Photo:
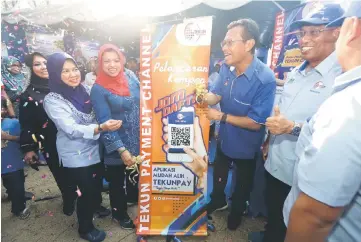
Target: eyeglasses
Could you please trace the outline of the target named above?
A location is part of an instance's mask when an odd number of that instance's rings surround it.
[[[67,69],[64,70],[60,73],[65,76],[70,76],[70,73],[74,73],[72,74],[76,75],[80,73],[79,69],[76,68],[71,70]]]
[[[222,47],[227,46],[228,48],[232,47],[235,42],[242,41],[242,42],[245,40],[241,39],[232,40],[230,39],[225,39],[227,40],[223,40],[220,44],[221,48],[224,48]]]
[[[316,29],[304,31],[298,31],[294,33],[296,35],[297,39],[301,39],[308,34],[311,38],[315,38],[319,36],[322,32],[332,30],[335,28],[324,28],[322,29]]]

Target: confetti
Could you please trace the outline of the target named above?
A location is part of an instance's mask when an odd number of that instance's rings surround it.
[[[38,142],[36,138],[35,134],[32,134],[32,138],[36,144]]]
[[[110,36],[108,40],[111,41],[112,41],[112,37]]]
[[[95,172],[93,175],[93,178],[97,177],[96,176]]]
[[[53,215],[53,214],[50,210],[49,212],[48,210],[47,215],[52,217]]]
[[[117,211],[117,208],[113,208],[114,211]]]
[[[43,102],[43,100],[41,100],[38,102],[42,104]]]
[[[13,165],[8,165],[7,168],[11,168],[12,166]]]
[[[82,154],[81,153],[80,149],[79,151],[78,149],[78,155]]]
[[[39,148],[41,151],[43,147],[42,146],[42,145],[40,141],[38,142],[39,144]]]
[[[79,198],[80,197],[82,196],[81,190],[80,192],[79,187],[76,191],[76,192]]]
[[[92,158],[91,153],[89,156],[89,160],[93,159]]]
[[[24,107],[26,107],[28,104],[28,102],[25,102],[23,106]]]
[[[109,236],[112,237],[112,232],[109,231]]]
[[[222,180],[220,177],[218,181],[221,182]]]
[[[35,102],[36,106],[38,106],[38,102],[37,101]]]
[[[43,124],[42,128],[46,128],[48,124],[48,120],[47,122]]]
[[[40,135],[40,137],[44,140],[45,139],[43,135]]]
[[[45,179],[47,177],[46,174],[44,174],[40,177],[43,179]]]
[[[50,157],[49,153],[46,153],[46,158],[49,158]]]
[[[29,98],[29,101],[33,101],[33,98],[29,96],[28,100]]]
[[[90,100],[89,100],[85,102],[86,104],[90,103]]]

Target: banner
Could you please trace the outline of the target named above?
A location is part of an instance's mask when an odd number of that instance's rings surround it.
[[[301,64],[303,61],[299,47],[297,38],[294,34],[290,33],[290,26],[293,22],[301,19],[311,12],[315,12],[322,8],[326,2],[314,1],[299,6],[290,10],[281,12],[276,15],[275,22],[275,26],[271,60],[271,69],[273,69],[277,78],[284,80],[286,79],[288,73],[295,67]]]
[[[140,45],[141,127],[141,154],[144,160],[140,168],[139,201],[137,231],[138,235],[190,235],[207,236],[206,200],[207,196],[207,159],[209,128],[210,124],[205,115],[205,109],[196,103],[194,93],[196,84],[207,83],[208,79],[212,25],[212,17],[203,17],[201,18],[190,19],[178,24],[163,24],[148,26],[141,31]],[[186,154],[184,148],[188,149]]]

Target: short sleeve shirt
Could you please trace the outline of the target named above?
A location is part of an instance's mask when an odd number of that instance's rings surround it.
[[[330,55],[317,66],[306,71],[307,61],[300,66],[292,70],[287,77],[285,85],[278,104],[280,109],[281,114],[285,116],[289,120],[295,121],[299,123],[304,123],[306,119],[312,117],[316,112],[320,106],[332,93],[332,87],[335,79],[342,71],[334,52]],[[284,134],[280,135],[271,135],[269,151],[267,160],[265,164],[265,169],[273,176],[279,180],[291,186],[294,166],[297,159],[295,151],[298,137],[290,134]]]
[[[222,112],[236,116],[248,117],[257,123],[264,124],[271,112],[274,103],[276,83],[274,74],[266,65],[255,57],[252,62],[245,72],[237,76],[236,71],[231,71],[230,67],[225,64],[221,67],[218,78],[215,85],[211,90],[211,92],[222,97],[220,104]],[[236,159],[253,159],[261,144],[264,136],[264,127],[257,131],[241,128],[228,123],[221,123],[219,135],[221,150],[228,157]]]
[[[16,171],[24,168],[23,156],[21,151],[19,142],[13,141],[8,141],[2,140],[1,157],[1,173],[4,174]],[[20,136],[20,124],[18,120],[14,119],[4,118],[1,122],[1,129],[10,135],[15,136]]]
[[[360,129],[361,125],[361,66],[337,78],[335,86],[335,93],[323,103],[315,115],[304,125],[296,148],[300,151],[300,158],[295,167],[293,185],[291,190],[285,202],[283,211],[285,224],[288,224],[290,211],[298,196],[302,192],[319,201],[332,207],[345,207],[345,211],[339,219],[330,233],[327,241],[337,241],[344,242],[359,241],[361,233],[361,137]]]

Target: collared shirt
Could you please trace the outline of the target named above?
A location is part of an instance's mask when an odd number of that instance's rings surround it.
[[[304,62],[300,67],[296,68],[289,73],[280,100],[278,104],[281,112],[288,120],[292,120],[298,123],[304,123],[306,119],[312,117],[320,106],[332,93],[332,86],[336,77],[341,74],[342,70],[337,60],[335,51],[317,66],[306,71],[308,63]],[[267,160],[265,164],[265,169],[273,176],[283,182],[291,186],[294,166],[297,158],[295,150],[298,137],[290,134],[285,134],[281,135],[271,135],[269,151]]]
[[[76,109],[73,104],[59,94],[50,92],[44,99],[44,108],[49,117],[55,124],[58,130],[56,143],[60,162],[66,167],[74,168],[77,167],[84,167],[99,163],[100,161],[98,140],[100,135],[94,135],[94,130],[98,125],[96,121],[94,112],[87,114],[81,112]],[[89,93],[89,88],[86,88]]]
[[[220,70],[220,75],[216,82],[215,86],[211,92],[222,97],[220,104],[222,112],[236,116],[248,117],[258,123],[264,124],[267,118],[270,114],[274,103],[276,83],[274,73],[264,64],[255,57],[252,62],[245,72],[237,76],[236,70],[231,71],[227,65],[223,64]],[[220,125],[220,132],[219,136],[221,149],[224,154],[231,158],[238,159],[253,159],[260,148],[264,135],[264,127],[257,131],[241,128],[228,123]]]
[[[315,199],[331,207],[345,207],[345,210],[334,226],[328,237],[328,241],[343,242],[360,241],[361,231],[361,136],[360,128],[361,124],[361,66],[345,73],[337,78],[335,82],[334,94],[324,102],[320,108],[310,121],[304,125],[297,143],[297,149],[300,155],[300,158],[295,167],[294,173],[293,186],[285,202],[283,211],[285,224],[288,224],[290,211],[301,191],[302,192]]]

